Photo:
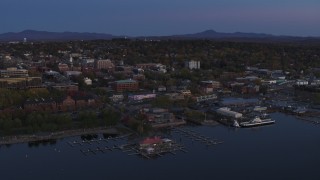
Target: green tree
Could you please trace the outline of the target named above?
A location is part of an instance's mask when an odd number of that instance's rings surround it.
[[[103,120],[105,125],[107,126],[111,126],[115,125],[120,121],[121,115],[120,113],[110,109],[105,109],[104,111],[103,109],[102,116]]]
[[[167,108],[173,104],[173,103],[168,96],[158,96],[160,97],[156,97],[152,102],[152,106],[154,107]]]
[[[99,123],[96,113],[92,111],[85,111],[87,112],[83,112],[79,113],[79,118],[78,118],[81,124],[81,127],[86,128],[91,128],[97,126]]]

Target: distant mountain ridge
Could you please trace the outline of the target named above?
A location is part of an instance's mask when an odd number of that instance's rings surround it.
[[[270,34],[260,33],[245,33],[241,32],[229,33],[217,32],[213,30],[208,30],[198,33],[191,34],[177,35],[170,36],[167,38],[176,39],[206,39],[215,40],[230,41],[251,42],[305,42],[303,41],[311,42],[316,41],[317,43],[320,39],[320,37],[305,37],[293,36],[281,35],[279,36]]]
[[[179,37],[179,36],[193,38],[204,38],[213,39],[230,38],[264,38],[275,37],[274,35],[259,33],[242,33],[244,32],[227,33],[217,32],[213,30],[207,30],[199,33],[180,35],[175,35]]]
[[[98,33],[88,33],[68,32],[54,32],[40,31],[30,30],[26,30],[21,32],[15,33],[11,32],[2,34],[0,34],[0,41],[21,41],[25,38],[27,38],[27,40],[34,41],[57,41],[76,40],[87,40],[104,39],[108,40],[109,39],[115,38],[117,37],[110,34]]]
[[[277,36],[269,34],[259,33],[245,33],[241,32],[229,33],[217,32],[213,30],[207,30],[202,32],[191,34],[187,34],[167,36],[151,36],[129,37],[132,39],[140,39],[144,38],[153,39],[205,39],[218,40],[241,41],[305,41],[320,40],[320,37],[306,37],[284,36]],[[115,36],[111,34],[99,33],[90,33],[68,32],[50,32],[44,31],[26,30],[21,32],[15,33],[12,32],[0,34],[0,42],[17,41],[22,41],[25,37],[29,41],[58,41],[81,40],[109,40],[115,38],[122,38],[126,36]]]

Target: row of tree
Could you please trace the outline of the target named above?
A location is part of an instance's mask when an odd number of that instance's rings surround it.
[[[18,117],[12,118],[12,116],[6,116],[2,115],[0,118],[0,129],[1,131],[9,133],[13,131],[20,131],[28,133],[43,132],[50,132],[58,130],[66,129],[72,127],[72,123],[73,123],[71,116],[66,114],[58,114],[38,113],[35,112],[33,113],[28,114],[24,117]]]
[[[100,126],[114,126],[119,122],[121,117],[120,113],[114,110],[109,109],[105,109],[99,114],[94,111],[88,111],[80,112],[77,118],[73,118],[71,114],[67,113],[65,114],[51,114],[44,112],[35,112],[28,114],[21,112],[14,115],[12,114],[0,114],[0,132],[8,133],[12,133],[17,131],[21,131],[23,133],[48,132],[73,128],[90,128]]]

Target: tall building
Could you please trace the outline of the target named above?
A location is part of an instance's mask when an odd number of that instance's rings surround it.
[[[185,63],[185,67],[191,70],[194,69],[200,69],[200,61],[196,61],[192,60],[190,61],[186,61]]]
[[[114,90],[118,92],[129,91],[137,91],[139,89],[138,82],[134,80],[128,79],[129,80],[125,80],[115,81],[114,84]]]
[[[115,66],[111,61],[110,59],[105,59],[107,60],[96,60],[96,69],[100,70],[103,69],[111,71],[114,71],[115,67]]]

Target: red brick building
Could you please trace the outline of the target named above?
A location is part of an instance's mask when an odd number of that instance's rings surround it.
[[[76,109],[76,106],[74,98],[73,100],[69,95],[68,97],[60,102],[57,103],[57,107],[58,111],[72,111]]]
[[[211,93],[215,90],[221,87],[221,86],[220,82],[214,81],[201,81],[200,84],[200,90],[204,93]]]
[[[139,88],[138,82],[134,80],[128,79],[129,80],[125,80],[115,81],[114,84],[114,90],[118,92],[129,91],[137,91]]]
[[[24,110],[28,112],[32,112],[34,111],[38,112],[41,111],[52,112],[56,111],[56,102],[52,99],[36,98],[34,99],[28,99],[24,104]]]

